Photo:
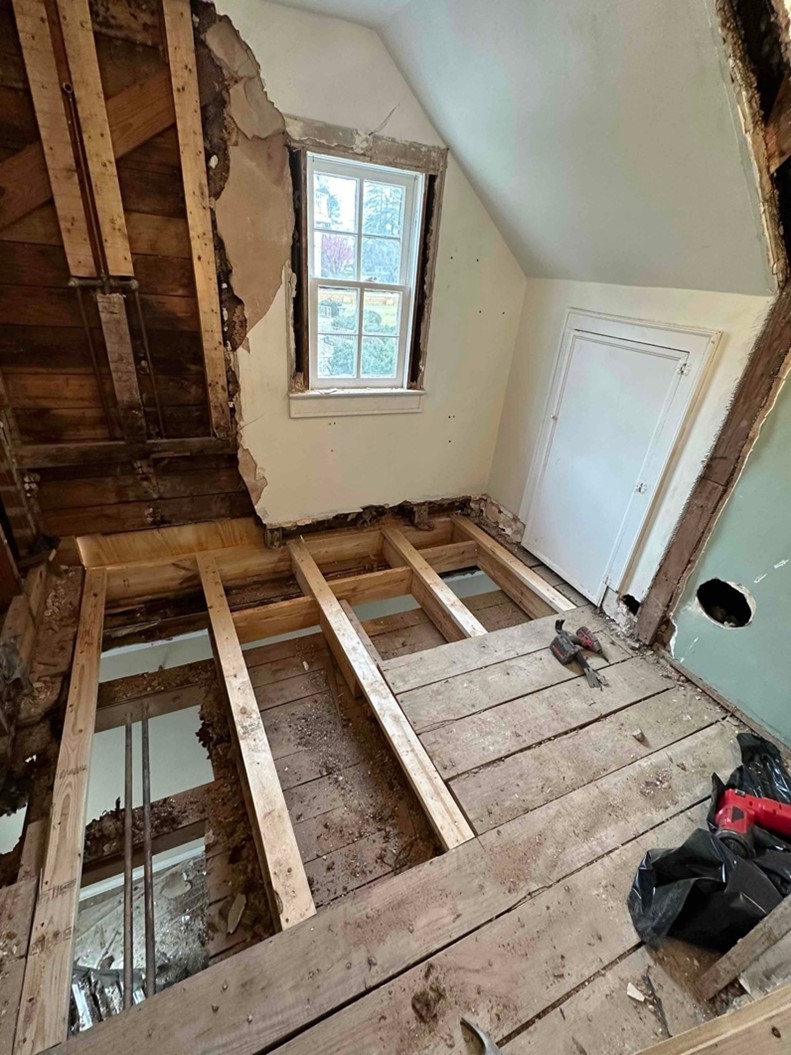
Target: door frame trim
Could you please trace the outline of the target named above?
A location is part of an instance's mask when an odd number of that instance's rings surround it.
[[[571,307],[566,312],[543,418],[518,514],[525,525],[523,544],[530,549],[528,540],[533,518],[534,500],[543,479],[570,364],[575,335],[582,334],[648,345],[687,355],[687,369],[681,376],[663,412],[662,421],[674,420],[667,455],[656,472],[653,494],[635,528],[632,537],[624,544],[624,529],[634,504],[630,499],[613,546],[595,601],[600,603],[608,586],[620,592],[635,566],[649,529],[661,506],[672,467],[677,464],[708,377],[714,364],[723,331],[634,319]],[[533,548],[532,552],[579,589],[567,569],[557,566],[543,554]],[[647,459],[658,438],[656,433],[647,452]]]

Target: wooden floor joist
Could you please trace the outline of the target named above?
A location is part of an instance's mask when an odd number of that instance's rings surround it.
[[[139,387],[132,343],[126,311],[125,297],[120,293],[96,292],[96,299],[118,411],[119,421],[124,436],[131,440],[146,440],[146,421]]]
[[[485,629],[420,553],[397,528],[384,528],[383,533],[385,557],[392,566],[406,565],[412,572],[411,590],[415,598],[446,639],[452,641],[484,635]]]
[[[454,515],[450,518],[458,534],[475,542],[478,548],[478,565],[495,583],[530,615],[535,618],[555,612],[563,613],[574,608],[574,604],[532,570],[511,554],[474,523],[465,517]]]
[[[304,592],[313,597],[319,609],[321,626],[335,657],[350,666],[384,733],[443,846],[449,849],[473,838],[472,830],[447,789],[380,672],[368,653],[304,542],[300,541],[288,545],[296,575]]]
[[[281,931],[315,915],[315,908],[272,755],[219,573],[214,559],[209,554],[197,554],[197,560],[210,617],[213,645],[216,661],[223,680],[230,710],[230,723],[237,743],[241,785],[246,798],[253,836],[261,868],[267,883],[274,921]]]
[[[46,852],[33,924],[14,1050],[15,1055],[33,1055],[65,1039],[68,1025],[74,929],[81,877],[90,756],[98,693],[98,682],[104,613],[106,574],[105,569],[89,569],[86,573],[65,720],[56,772]]]

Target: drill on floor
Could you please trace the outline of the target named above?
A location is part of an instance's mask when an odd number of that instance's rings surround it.
[[[715,820],[717,835],[738,857],[749,858],[754,856],[755,849],[752,829],[756,826],[787,838],[791,838],[791,806],[769,798],[750,795],[737,789],[727,788],[723,792],[717,805]]]
[[[602,646],[594,634],[586,627],[580,627],[574,635],[563,629],[564,620],[560,619],[555,622],[556,635],[550,645],[551,652],[562,665],[566,666],[576,660],[581,667],[588,683],[592,687],[602,689],[604,683],[602,679],[590,665],[583,651],[588,651],[604,656]]]

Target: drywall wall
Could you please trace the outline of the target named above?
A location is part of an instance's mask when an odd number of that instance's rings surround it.
[[[564,0],[500,0],[485,7],[475,0],[412,0],[380,28],[386,45],[503,232],[527,275],[637,285],[761,293],[772,289],[754,174],[738,117],[714,10],[715,0]]]
[[[450,159],[445,186],[423,406],[419,413],[300,419],[289,417],[287,344],[289,296],[282,284],[267,312],[252,328],[237,357],[240,391],[237,402],[246,477],[256,476],[260,491],[256,509],[269,524],[280,524],[380,504],[483,492],[488,478],[523,295],[524,279],[521,269],[455,161]],[[375,32],[365,27],[256,0],[219,0],[218,11],[229,16],[258,61],[269,99],[281,113],[434,145],[442,143]],[[272,205],[249,193],[241,199],[252,215]],[[223,235],[223,194],[217,203],[218,228]],[[229,185],[234,181],[234,156],[232,147]],[[249,267],[243,282],[249,286]]]
[[[672,654],[686,668],[714,688],[762,726],[791,746],[791,709],[789,705],[788,632],[791,621],[791,452],[791,384],[787,380],[764,424],[737,483],[688,582],[673,617],[677,630],[672,642]],[[706,616],[695,597],[699,586],[713,577],[739,585],[753,597],[755,613],[747,626],[736,628],[722,626]]]
[[[512,512],[520,509],[547,402],[558,350],[568,309],[575,308],[659,323],[706,328],[723,332],[712,368],[692,413],[679,453],[669,469],[655,502],[653,515],[620,591],[643,598],[686,500],[725,415],[730,398],[773,298],[766,296],[733,295],[701,291],[606,285],[555,280],[529,279],[527,287],[488,490],[492,497]]]

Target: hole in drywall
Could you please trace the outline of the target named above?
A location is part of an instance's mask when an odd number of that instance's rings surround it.
[[[638,614],[641,604],[632,594],[625,594],[620,597],[621,602],[631,614],[636,615]]]
[[[722,625],[733,628],[743,627],[751,621],[754,612],[752,599],[742,587],[719,579],[711,579],[702,584],[697,591],[697,598],[703,610],[710,619]]]

